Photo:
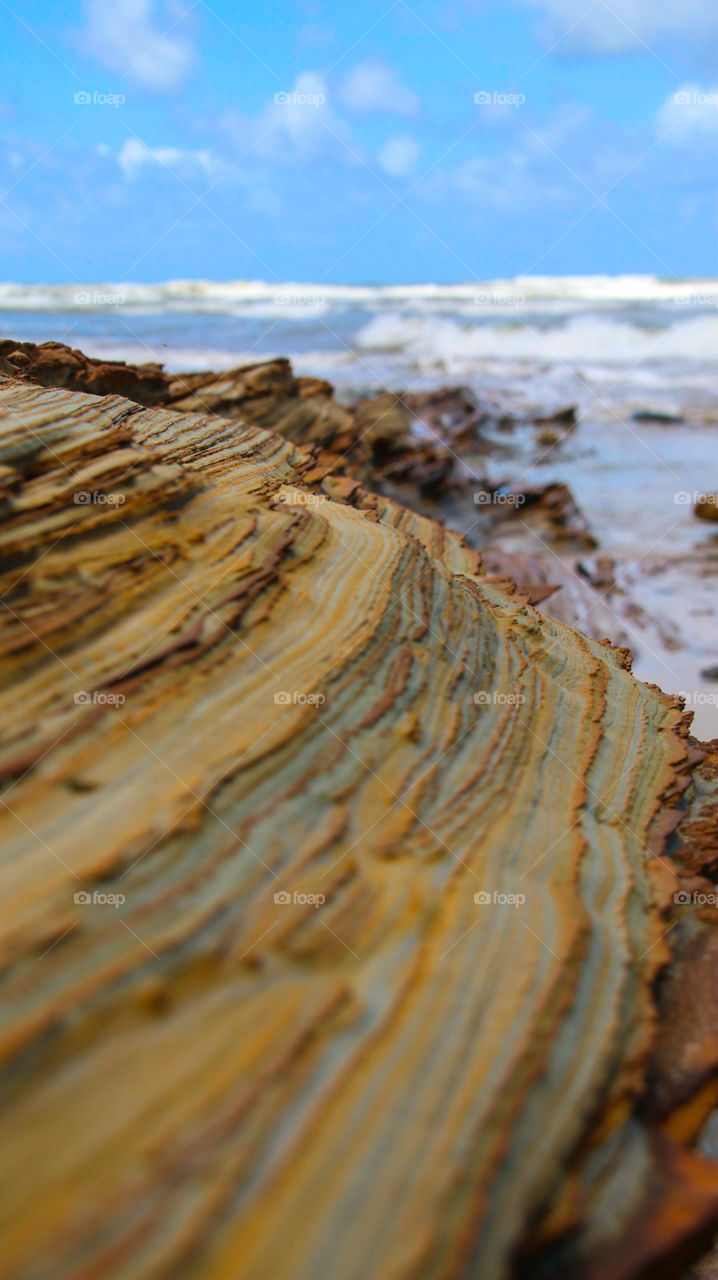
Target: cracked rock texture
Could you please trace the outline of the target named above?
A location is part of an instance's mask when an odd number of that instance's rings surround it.
[[[621,1280],[678,1275],[708,1241],[718,1218],[718,1165],[695,1149],[703,1121],[715,1102],[718,1047],[715,908],[706,907],[716,863],[716,755],[695,745],[678,702],[632,678],[626,654],[539,614],[522,593],[440,525],[317,465],[317,456],[257,424],[36,386],[13,376],[0,380],[0,633],[2,728],[0,764],[3,1145],[2,1280],[237,1280],[502,1280],[509,1277]]]

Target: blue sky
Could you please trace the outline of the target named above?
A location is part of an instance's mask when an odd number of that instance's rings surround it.
[[[681,275],[716,274],[716,178],[718,171],[718,8],[714,0],[416,0],[244,4],[210,0],[1,0],[0,19],[6,71],[0,89],[0,277],[27,282],[196,278],[357,282],[448,282],[528,274],[648,273]]]

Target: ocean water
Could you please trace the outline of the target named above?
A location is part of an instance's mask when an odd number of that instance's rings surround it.
[[[693,496],[718,490],[718,280],[588,276],[516,278],[450,286],[344,286],[304,283],[173,281],[162,284],[95,283],[79,285],[0,284],[0,330],[4,336],[30,341],[59,340],[93,355],[139,362],[158,361],[173,371],[221,369],[278,355],[290,356],[296,372],[326,377],[346,396],[383,387],[407,391],[461,382],[505,412],[547,413],[570,404],[578,407],[579,426],[556,448],[537,449],[534,432],[515,433],[512,464],[493,462],[494,478],[568,482],[604,552],[615,558],[625,588],[637,601],[633,622],[620,618],[635,655],[635,672],[669,691],[688,693],[699,734],[718,737],[718,686],[700,673],[718,662],[718,527],[693,518]],[[634,416],[648,413],[664,416],[651,422]]]
[[[337,383],[358,388],[476,378],[499,384],[520,381],[526,394],[578,398],[584,386],[603,391],[618,377],[622,393],[710,397],[718,345],[718,280],[665,281],[651,277],[535,277],[452,286],[345,286],[293,283],[174,281],[157,285],[115,283],[35,286],[0,284],[0,321],[3,333],[29,340],[60,338],[97,355],[138,360],[160,360],[173,370],[220,368],[281,353],[290,355],[300,372],[331,375]]]

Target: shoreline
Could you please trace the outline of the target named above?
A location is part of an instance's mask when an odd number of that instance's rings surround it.
[[[41,347],[5,340],[0,346],[6,369],[22,373],[23,361],[35,362],[35,375],[50,385],[67,385],[78,390],[117,392],[148,406],[166,404],[184,411],[209,411],[262,424],[324,454],[323,466],[335,468],[460,533],[500,571],[547,592],[541,611],[633,651],[636,674],[672,693],[684,693],[695,718],[694,729],[703,739],[718,736],[718,681],[704,675],[718,666],[717,628],[718,526],[713,530],[714,433],[711,428],[646,413],[631,420],[611,412],[602,423],[576,405],[517,403],[462,382],[407,392],[379,391],[347,394],[322,378],[295,375],[284,357],[211,373],[165,373],[158,362],[134,366],[87,357],[61,345]],[[693,510],[702,495],[706,500],[697,520]]]

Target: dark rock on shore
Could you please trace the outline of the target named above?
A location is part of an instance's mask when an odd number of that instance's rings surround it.
[[[46,387],[58,387],[99,395],[120,394],[150,408],[166,402],[167,377],[159,364],[131,366],[119,361],[106,361],[92,358],[59,342],[49,342],[39,345],[0,339],[0,372]]]
[[[714,522],[718,521],[718,493],[705,495],[695,504],[694,513],[698,518]]]
[[[683,422],[684,418],[680,415],[675,415],[664,411],[642,410],[634,412],[631,416],[632,420],[637,422],[674,424]]]
[[[444,442],[451,441],[458,444],[470,442],[475,446],[481,442],[481,428],[496,416],[489,405],[480,405],[476,398],[467,388],[452,386],[418,393],[408,393],[403,396],[403,402],[412,417],[415,431],[420,434],[424,433],[430,438]]]
[[[548,534],[562,542],[569,542],[586,549],[594,549],[598,544],[590,531],[585,517],[579,508],[568,486],[561,482],[544,486],[527,486],[519,491],[524,501],[522,505],[522,517],[531,523],[543,527]]]
[[[576,425],[577,417],[577,410],[575,406],[568,406],[545,415],[533,416],[533,422],[537,425],[543,427],[555,427],[564,430],[571,429]]]

